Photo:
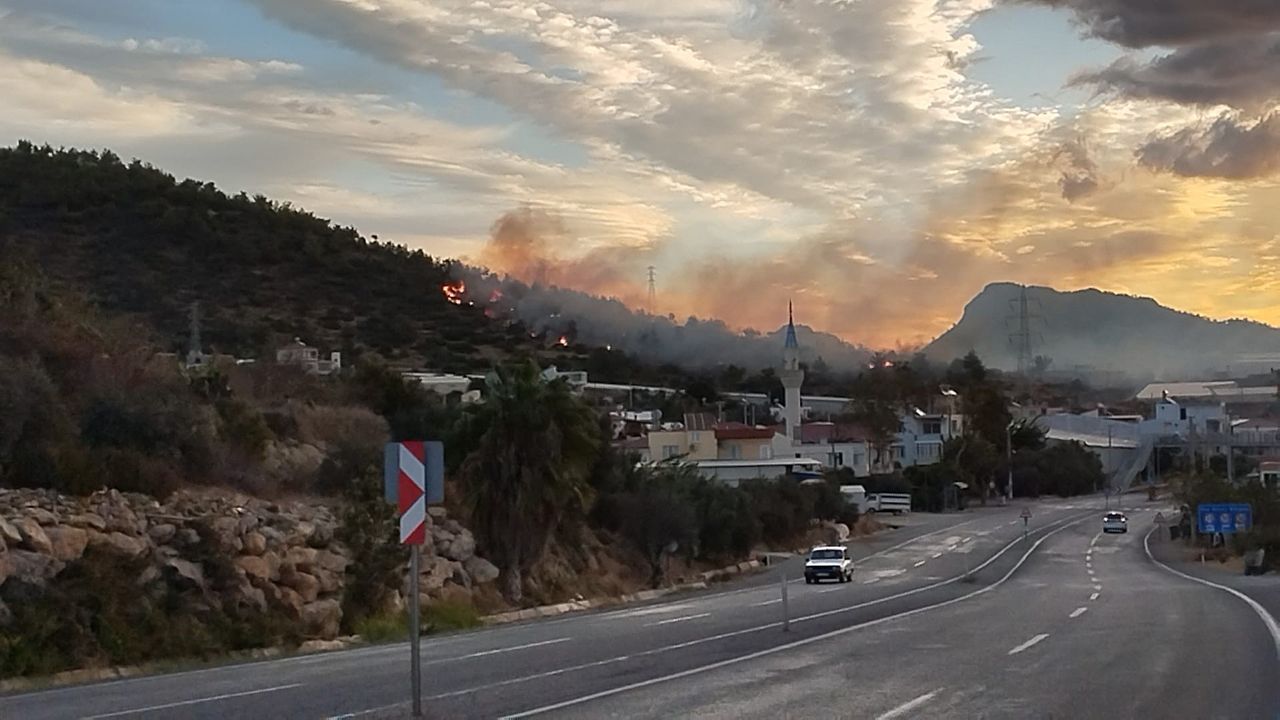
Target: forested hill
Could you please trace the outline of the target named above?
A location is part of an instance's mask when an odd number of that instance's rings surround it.
[[[422,253],[367,240],[354,231],[261,196],[227,195],[210,183],[176,178],[137,161],[125,164],[114,153],[59,150],[24,143],[0,151],[0,250],[33,259],[54,282],[75,287],[108,312],[130,313],[148,321],[179,350],[186,343],[190,304],[200,302],[205,347],[242,356],[264,356],[278,343],[297,337],[322,350],[344,350],[348,355],[373,350],[393,361],[463,372],[518,352],[532,352],[570,366],[579,354],[531,335],[521,324],[486,317],[483,307],[451,304],[440,290],[450,279],[447,265]]]
[[[1121,295],[1093,289],[1064,292],[1045,287],[1027,287],[1029,324],[1033,354],[1052,361],[1050,368],[1066,370],[1081,366],[1133,375],[1169,379],[1209,377],[1228,366],[1240,354],[1280,352],[1280,329],[1249,320],[1218,321],[1168,308],[1149,298]],[[1009,333],[1017,326],[1020,286],[1009,283],[992,283],[967,304],[961,321],[925,348],[928,356],[944,360],[973,350],[996,367],[1011,368],[1017,364]]]

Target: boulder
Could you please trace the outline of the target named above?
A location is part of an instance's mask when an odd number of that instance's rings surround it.
[[[13,619],[12,612],[1,598],[0,600],[0,627],[6,627],[11,624]]]
[[[472,591],[468,588],[461,585],[450,582],[445,584],[441,589],[439,593],[440,601],[461,604],[470,604],[472,600]]]
[[[45,528],[46,534],[51,544],[51,554],[56,558],[64,562],[74,562],[82,556],[88,544],[88,532],[80,528],[61,526]]]
[[[317,639],[303,642],[298,646],[298,651],[302,653],[309,653],[331,651],[344,649],[348,644],[340,640],[322,640]]]
[[[68,518],[67,524],[77,527],[88,528],[99,531],[106,531],[106,521],[101,517],[92,513],[75,514]]]
[[[316,532],[316,525],[310,521],[300,520],[294,526],[288,537],[288,542],[292,545],[304,545],[308,543]]]
[[[500,574],[500,570],[491,562],[483,558],[477,556],[473,556],[464,563],[464,568],[474,584],[482,584],[492,582],[496,580]]]
[[[338,635],[342,613],[340,602],[334,599],[327,599],[308,603],[302,607],[300,618],[310,634],[326,639],[332,639]]]
[[[135,582],[139,587],[144,587],[161,578],[161,572],[160,568],[154,565],[148,565],[139,575]]]
[[[99,549],[123,555],[127,557],[138,557],[144,554],[148,548],[146,541],[118,532],[101,533],[95,532],[89,532],[89,548]]]
[[[306,543],[313,548],[325,548],[334,540],[334,529],[332,525],[327,523],[316,523],[314,531]]]
[[[266,537],[260,532],[254,530],[245,534],[242,541],[243,545],[243,550],[247,555],[260,556],[266,551],[267,543]]]
[[[239,516],[237,524],[237,529],[240,535],[242,536],[256,529],[260,523],[260,518],[255,514],[250,512],[246,512]]]
[[[338,592],[342,587],[342,575],[330,571],[322,567],[318,567],[313,570],[314,575],[320,584],[320,592],[323,594],[329,594]]]
[[[0,563],[7,566],[5,573],[8,579],[16,579],[38,587],[42,587],[65,567],[64,563],[50,555],[22,550],[13,550],[8,552],[0,559]]]
[[[297,592],[291,588],[285,586],[271,585],[267,587],[274,588],[275,602],[291,617],[297,619],[301,617],[302,610],[305,603]]]
[[[20,517],[14,523],[21,537],[21,546],[31,551],[47,555],[52,554],[53,549],[51,541],[39,523],[31,517]]]
[[[267,606],[266,595],[262,589],[256,586],[246,579],[242,579],[231,592],[232,601],[242,607],[249,607],[261,612],[266,610]]]
[[[173,539],[177,532],[176,526],[169,523],[162,523],[151,527],[148,531],[148,536],[158,544],[163,544],[168,542]]]
[[[43,526],[52,526],[58,524],[58,517],[52,512],[42,508],[37,507],[26,510],[26,516],[34,520],[39,524]]]
[[[315,565],[331,573],[342,575],[345,571],[350,562],[345,556],[330,550],[326,550],[318,553],[316,558]]]
[[[269,581],[273,579],[273,574],[272,569],[267,560],[260,556],[239,556],[232,562],[239,568],[252,580],[258,583]]]
[[[465,561],[473,556],[475,551],[475,542],[474,538],[470,532],[465,529],[456,534],[455,538],[443,550],[441,554],[450,559],[461,562]]]
[[[170,572],[175,585],[185,588],[197,589],[203,592],[206,588],[202,565],[197,564],[180,558],[170,558],[165,561],[164,565]]]
[[[319,554],[319,551],[313,548],[303,547],[290,547],[286,553],[284,559],[285,564],[291,565],[301,570],[308,571],[316,565]]]
[[[297,591],[303,601],[309,603],[314,602],[319,596],[321,582],[314,576],[307,573],[294,571],[282,573],[281,583]]]
[[[454,576],[455,570],[460,568],[462,564],[438,556],[431,558],[423,558],[420,577],[420,590],[425,593],[439,590],[450,579]]]
[[[443,526],[447,531],[456,535],[465,531],[465,529],[456,519],[448,519],[444,521]]]
[[[16,526],[4,518],[0,516],[0,539],[2,539],[10,546],[18,546],[22,541],[22,535]]]
[[[238,518],[222,516],[215,519],[208,525],[216,542],[220,548],[229,553],[238,553],[242,548],[242,543],[238,531]]]
[[[428,507],[427,512],[429,517],[435,520],[443,520],[447,518],[448,514],[447,509],[441,506],[433,506]]]
[[[176,542],[179,546],[188,547],[199,544],[200,537],[197,531],[193,528],[181,528],[177,533],[175,537]]]

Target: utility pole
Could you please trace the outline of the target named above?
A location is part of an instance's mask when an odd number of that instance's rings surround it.
[[[1011,502],[1013,498],[1013,479],[1012,456],[1011,431],[1012,421],[1006,427],[1006,448],[1008,473],[1006,494],[1009,501]]]

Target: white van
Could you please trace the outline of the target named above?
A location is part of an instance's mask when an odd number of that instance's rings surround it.
[[[903,493],[880,493],[866,496],[865,507],[861,508],[864,512],[891,512],[895,514],[909,513],[911,509],[911,495]]]

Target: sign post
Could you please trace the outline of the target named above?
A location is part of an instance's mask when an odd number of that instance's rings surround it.
[[[1252,507],[1247,503],[1204,503],[1197,506],[1197,531],[1202,534],[1230,534],[1249,531],[1252,527]]]
[[[1024,523],[1024,542],[1027,541],[1029,520],[1032,517],[1029,508],[1023,508],[1020,516]]]
[[[410,545],[409,592],[409,625],[411,660],[412,717],[421,717],[420,610],[419,604],[420,547],[426,540],[426,509],[429,504],[443,503],[443,444],[437,441],[400,441],[386,444],[384,451],[384,497],[397,505],[399,513],[399,532],[401,544]]]
[[[780,571],[781,583],[781,597],[783,613],[783,632],[789,632],[789,621],[788,590],[787,574],[784,566]]]

